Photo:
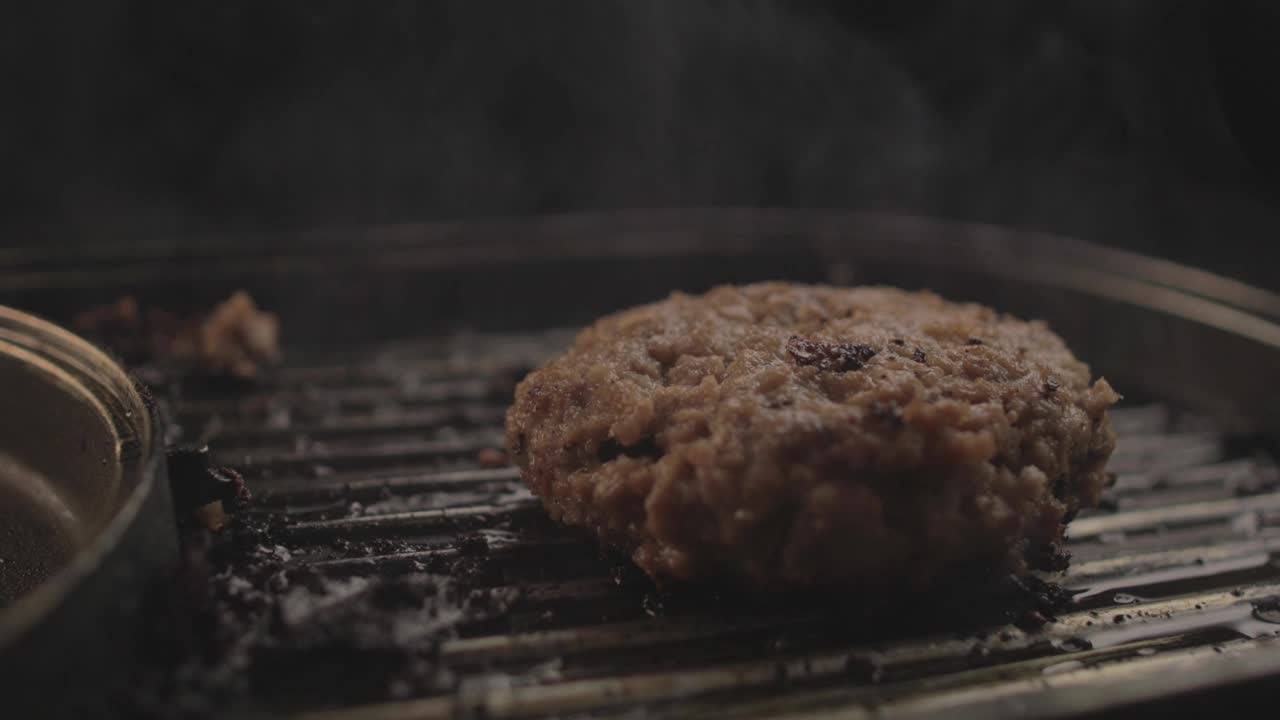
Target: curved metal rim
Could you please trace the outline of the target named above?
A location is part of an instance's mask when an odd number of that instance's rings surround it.
[[[23,312],[0,306],[0,322],[32,330],[32,345],[39,348],[41,358],[73,378],[104,405],[120,439],[136,438],[141,453],[134,462],[137,481],[112,519],[86,546],[75,554],[70,563],[12,606],[0,613],[0,649],[8,646],[54,609],[88,576],[97,570],[137,518],[139,510],[158,481],[160,453],[154,438],[158,420],[139,394],[129,376],[103,352],[86,341],[56,325]]]
[[[189,272],[223,269],[249,274],[331,271],[334,256],[352,258],[369,269],[416,267],[482,266],[500,261],[619,255],[666,255],[724,251],[768,251],[778,235],[816,238],[822,247],[847,246],[850,234],[880,233],[958,238],[987,249],[987,260],[1003,252],[1003,260],[1106,269],[1111,274],[1190,294],[1273,319],[1280,319],[1280,294],[1175,262],[1114,249],[1055,234],[950,219],[881,212],[770,208],[696,208],[692,209],[593,212],[480,220],[425,222],[291,232],[201,236],[177,242],[107,244],[78,249],[73,255],[47,248],[16,248],[0,257],[0,290],[87,287],[109,277],[115,282],[147,278],[186,267]],[[707,237],[706,232],[735,236],[732,242]],[[90,259],[95,269],[84,270]]]

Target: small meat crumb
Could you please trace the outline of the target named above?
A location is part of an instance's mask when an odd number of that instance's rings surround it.
[[[216,374],[223,373],[243,378],[255,377],[260,364],[278,361],[279,356],[278,341],[278,320],[275,315],[260,311],[247,292],[239,291],[217,306],[194,332],[179,334],[170,346],[170,353],[175,360],[192,364],[202,369]]]
[[[477,462],[483,468],[492,469],[505,467],[510,464],[508,456],[505,452],[492,448],[486,448],[479,451],[477,455]]]
[[[262,364],[276,362],[279,358],[278,338],[279,324],[276,315],[260,311],[247,292],[237,291],[206,315],[183,319],[172,313],[154,307],[143,309],[135,298],[127,296],[110,305],[94,307],[79,314],[72,323],[78,332],[119,355],[127,364],[134,365],[150,363],[248,379],[255,377]]]

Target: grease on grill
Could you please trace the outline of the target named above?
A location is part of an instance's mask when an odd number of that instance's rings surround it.
[[[820,371],[847,372],[861,369],[873,357],[877,354],[876,350],[867,345],[851,343],[836,343],[803,339],[797,336],[792,336],[787,340],[786,351],[797,365],[817,367]]]
[[[1280,596],[1274,596],[1262,600],[1256,601],[1253,605],[1253,617],[1264,622],[1280,625]]]

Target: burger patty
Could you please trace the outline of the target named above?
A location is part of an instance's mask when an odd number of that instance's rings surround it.
[[[744,579],[760,586],[800,586],[847,581],[909,587],[929,587],[960,573],[1022,573],[1053,561],[1066,524],[1079,508],[1095,506],[1106,483],[1105,465],[1116,443],[1106,410],[1120,398],[1104,379],[1091,383],[1090,371],[1044,323],[1019,320],[979,305],[950,303],[933,294],[880,287],[840,288],[769,283],[718,288],[698,297],[675,293],[666,300],[604,317],[583,331],[569,350],[520,382],[506,425],[507,443],[525,481],[557,522],[593,530],[602,541],[624,550],[655,580]]]

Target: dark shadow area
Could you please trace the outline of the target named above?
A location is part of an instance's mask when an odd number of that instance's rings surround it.
[[[379,2],[168,3],[110,1],[34,5],[15,10],[0,33],[9,108],[0,118],[5,244],[162,240],[180,251],[191,235],[650,207],[777,206],[882,209],[957,217],[1053,231],[1176,259],[1270,286],[1276,174],[1276,91],[1267,76],[1278,52],[1269,38],[1280,10],[1266,2],[1073,2],[1042,4],[917,0],[887,5],[873,2]]]

